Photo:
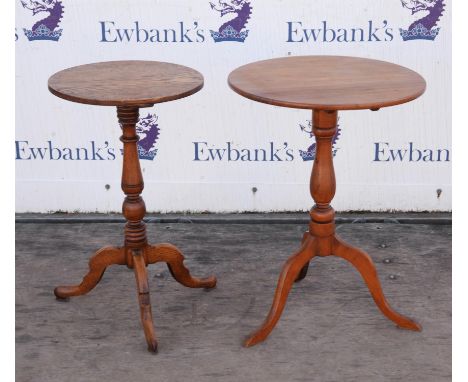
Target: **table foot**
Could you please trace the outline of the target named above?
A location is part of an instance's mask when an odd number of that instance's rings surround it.
[[[84,295],[93,289],[100,281],[107,267],[111,265],[121,265],[126,264],[124,248],[113,247],[109,246],[101,249],[89,260],[89,271],[80,284],[75,286],[59,286],[54,289],[54,293],[57,299],[65,299],[72,296]]]
[[[274,328],[279,319],[286,304],[287,298],[293,284],[297,279],[301,271],[305,266],[314,256],[313,244],[314,240],[309,234],[303,241],[301,249],[289,258],[284,265],[279,278],[272,305],[268,315],[261,327],[246,339],[243,346],[249,347],[263,341],[270,333]]]
[[[335,237],[333,244],[333,251],[332,255],[343,258],[352,264],[360,273],[366,283],[373,298],[377,306],[386,317],[394,322],[399,327],[405,329],[417,331],[421,331],[422,327],[417,323],[393,310],[386,300],[380,283],[374,263],[368,254],[361,250],[350,245]]]
[[[194,288],[214,288],[217,282],[216,278],[213,276],[206,278],[198,278],[192,277],[189,270],[184,266],[184,257],[179,249],[175,245],[164,243],[163,244],[151,245],[147,247],[147,261],[149,265],[158,262],[166,262],[169,270],[174,279],[181,284],[187,287]]]

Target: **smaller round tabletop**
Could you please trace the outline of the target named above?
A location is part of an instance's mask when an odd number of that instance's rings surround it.
[[[238,68],[231,72],[228,79],[229,86],[236,92],[245,97],[263,103],[292,108],[320,110],[342,110],[373,109],[405,103],[415,99],[425,92],[426,85],[425,80],[417,73],[407,68],[388,62],[364,58],[341,56],[291,56],[287,57],[254,62]]]
[[[49,91],[59,97],[74,102],[96,105],[113,106],[146,106],[178,99],[194,94],[202,88],[204,83],[202,74],[195,70],[185,66],[170,63],[153,61],[112,61],[88,64],[74,67],[60,71],[50,77],[48,83]]]

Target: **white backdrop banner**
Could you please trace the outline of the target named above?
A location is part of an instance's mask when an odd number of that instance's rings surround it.
[[[306,211],[312,206],[308,183],[314,155],[309,111],[275,107],[246,100],[229,89],[226,76],[235,68],[253,61],[291,55],[350,55],[390,61],[418,71],[427,81],[427,92],[417,101],[377,111],[341,111],[339,123],[340,133],[334,145],[337,191],[333,204],[337,211],[359,210],[448,211],[451,207],[451,0],[315,0],[196,0],[79,0],[16,0],[16,211],[21,212],[107,212],[120,210],[123,196],[120,186],[122,160],[120,134],[115,108],[77,104],[57,98],[48,92],[47,80],[55,72],[72,66],[101,61],[136,59],[172,62],[192,67],[204,75],[205,87],[191,97],[141,110],[139,123],[141,163],[145,180],[144,196],[148,211],[232,212],[237,211]]]

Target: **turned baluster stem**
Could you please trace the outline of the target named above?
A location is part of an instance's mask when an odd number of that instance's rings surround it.
[[[316,155],[313,166],[310,181],[310,192],[315,204],[310,212],[311,220],[309,226],[309,231],[317,240],[317,255],[322,256],[327,256],[331,254],[335,225],[334,221],[335,213],[330,203],[334,196],[336,189],[336,184],[333,163],[332,146],[337,127],[337,111],[313,110],[313,131],[316,141]]]
[[[139,116],[139,108],[135,107],[117,106],[117,112],[118,118],[121,125],[123,134],[120,139],[123,143],[123,165],[121,185],[122,189],[126,196],[122,206],[122,211],[127,221],[125,228],[125,247],[129,249],[143,249],[147,244],[146,229],[143,220],[146,211],[145,204],[140,195],[144,188],[144,184],[138,156],[137,143],[139,139],[136,130],[136,126]],[[130,255],[127,258],[127,264],[132,266],[133,262]]]

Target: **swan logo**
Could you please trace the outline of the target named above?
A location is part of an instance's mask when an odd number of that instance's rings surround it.
[[[30,42],[31,41],[41,40],[58,41],[62,34],[62,29],[58,28],[63,16],[64,8],[60,0],[21,0],[21,5],[26,9],[32,12],[32,16],[38,19],[30,29],[23,28],[24,33]]]
[[[407,30],[400,28],[400,34],[404,41],[413,40],[427,40],[434,41],[438,34],[439,34],[440,28],[438,24],[445,10],[445,5],[444,0],[400,0],[403,7],[410,11],[414,20],[408,28]]]
[[[139,158],[143,160],[154,160],[157,154],[158,150],[155,146],[157,141],[159,137],[160,129],[158,123],[158,117],[154,114],[149,114],[145,117],[140,118],[136,126],[137,133],[140,138],[137,144],[137,147]],[[120,151],[123,153],[123,150]]]
[[[212,9],[220,13],[220,17],[224,19],[224,16],[229,19],[222,24],[217,31],[210,30],[211,35],[215,43],[225,41],[244,42],[248,35],[249,30],[245,29],[252,12],[252,7],[249,0],[225,0],[227,1],[218,0],[218,4],[210,2],[210,5]]]
[[[315,137],[313,133],[312,124],[312,120],[308,120],[306,125],[299,124],[301,131],[302,131],[309,135],[309,137],[314,139],[314,142],[304,151],[299,149],[299,153],[303,161],[310,161],[315,160],[316,154],[316,146]],[[338,141],[341,135],[341,129],[338,123],[336,132],[332,140],[332,152],[334,157],[338,150],[335,146],[336,142]]]

